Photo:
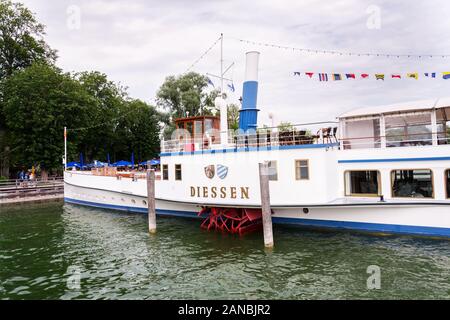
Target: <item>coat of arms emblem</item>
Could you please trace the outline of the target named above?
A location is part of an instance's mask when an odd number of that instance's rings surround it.
[[[219,164],[218,166],[217,164],[217,174],[219,178],[223,180],[224,179],[227,177],[228,171],[228,167],[224,166]]]
[[[209,179],[213,179],[215,175],[215,167],[214,165],[210,165],[204,168],[205,174]]]

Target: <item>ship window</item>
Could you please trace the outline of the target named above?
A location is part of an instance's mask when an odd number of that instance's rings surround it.
[[[442,145],[443,144],[450,144],[450,107],[446,107],[448,108],[444,108],[436,110],[437,122],[437,124],[438,144]]]
[[[176,164],[175,167],[175,180],[180,181],[182,180],[182,168],[181,164]]]
[[[446,197],[449,198],[450,198],[450,170],[446,170],[445,174],[446,186]]]
[[[295,168],[296,180],[308,180],[309,178],[309,161],[307,160],[296,160],[295,163]]]
[[[277,161],[267,161],[269,170],[269,181],[276,181],[278,180],[277,165]]]
[[[164,180],[169,180],[169,172],[168,165],[166,164],[164,164],[162,170],[163,181]]]
[[[390,115],[385,117],[385,130],[387,147],[415,146],[424,145],[432,145],[431,112],[419,113],[420,112],[412,114],[400,114]]]
[[[345,190],[346,196],[376,196],[380,195],[380,175],[378,171],[347,171],[345,174]]]
[[[433,198],[433,190],[432,171],[428,169],[410,169],[408,170],[395,170],[391,172],[392,186],[392,196],[396,197],[429,198]]]

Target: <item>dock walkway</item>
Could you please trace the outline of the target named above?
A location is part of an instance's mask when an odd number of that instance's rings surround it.
[[[45,180],[39,179],[32,181],[8,180],[0,181],[0,206],[22,203],[34,202],[53,201],[63,199],[64,195],[64,183],[62,177],[53,177]]]

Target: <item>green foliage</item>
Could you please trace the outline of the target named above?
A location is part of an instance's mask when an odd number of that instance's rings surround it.
[[[240,112],[239,114],[240,109],[238,105],[236,104],[229,104],[228,107],[228,123],[229,129],[236,130],[240,129],[239,128],[239,118]]]
[[[12,142],[15,147],[12,152],[15,165],[38,166],[47,169],[60,168],[63,151],[63,128],[68,126],[68,160],[78,160],[80,151],[84,153],[86,161],[101,160],[105,161],[109,152],[112,160],[130,159],[130,154],[135,151],[135,160],[147,160],[157,156],[159,149],[159,115],[155,108],[139,100],[129,100],[124,89],[107,79],[106,75],[96,72],[84,73],[73,76],[63,73],[55,67],[40,64],[36,64],[24,70],[17,72],[6,81],[4,90],[5,116]]]
[[[88,111],[88,119],[83,125],[84,130],[73,131],[69,132],[71,141],[74,139],[78,141],[77,152],[83,152],[87,159],[106,159],[108,153],[112,152],[113,145],[117,139],[115,137],[115,133],[118,125],[117,121],[111,121],[122,116],[121,112],[125,110],[125,106],[127,97],[125,90],[123,88],[108,80],[106,75],[99,72],[84,72],[74,75],[92,99],[92,103]],[[71,159],[77,160],[76,155],[71,155]]]
[[[35,64],[30,67],[15,73],[5,81],[3,102],[5,119],[11,138],[13,148],[11,152],[15,163],[23,165],[39,165],[43,168],[49,169],[59,167],[61,162],[63,146],[62,134],[64,126],[75,127],[83,125],[88,120],[88,110],[93,100],[79,83],[68,74],[63,74],[57,67],[41,64]]]
[[[126,103],[123,107],[122,112],[125,116],[118,121],[117,128],[115,132],[115,143],[113,147],[114,153],[116,160],[123,159],[130,159],[131,152],[135,152],[135,160],[140,162],[152,159],[158,156],[160,144],[159,133],[159,115],[155,108],[139,100],[133,100]]]
[[[288,122],[281,122],[278,126],[278,131],[281,132],[292,132],[294,129],[294,127],[292,123]]]
[[[158,105],[167,110],[174,119],[184,117],[185,117],[188,111],[190,116],[197,116],[203,114],[210,114],[205,108],[214,106],[214,101],[218,94],[218,91],[207,92],[208,83],[206,77],[195,72],[191,72],[177,77],[173,76],[168,76],[157,93]]]
[[[53,63],[56,59],[56,52],[47,45],[43,39],[43,34],[45,36],[44,25],[38,23],[31,11],[19,3],[14,3],[8,0],[0,0],[0,81],[11,75],[14,71],[22,69],[32,65],[35,62]]]

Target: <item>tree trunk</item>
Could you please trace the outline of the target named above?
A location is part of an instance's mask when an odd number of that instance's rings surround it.
[[[9,160],[10,147],[6,146],[3,150],[3,155],[1,155],[0,160],[0,176],[9,179],[10,175]]]
[[[43,170],[45,169],[41,170],[41,177],[42,181],[48,181],[48,174],[47,170]]]

